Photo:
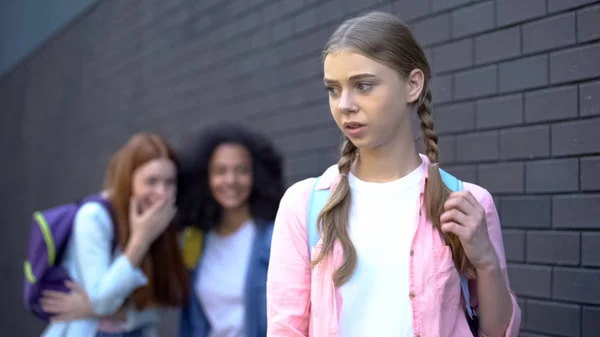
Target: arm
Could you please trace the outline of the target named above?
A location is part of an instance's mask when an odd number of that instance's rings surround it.
[[[275,222],[271,246],[270,261],[267,278],[267,313],[268,329],[267,336],[272,337],[287,336],[308,336],[310,316],[311,290],[311,276],[309,264],[309,256],[306,229],[307,195],[310,190],[310,181],[306,180],[291,186],[281,200]]]
[[[144,285],[148,282],[146,278],[140,270],[133,267],[129,259],[124,254],[111,263],[112,249],[113,225],[108,212],[98,203],[89,203],[82,206],[75,216],[72,237],[74,244],[76,270],[82,287],[89,296],[93,311],[96,316],[105,316],[114,314],[123,304],[126,298],[137,288]]]
[[[480,332],[482,337],[502,336],[507,337],[518,337],[521,320],[521,312],[517,302],[514,293],[510,290],[501,230],[500,222],[497,210],[491,196],[489,196],[485,211],[488,230],[489,235],[497,257],[497,263],[477,271],[477,278],[476,283],[478,302],[478,307],[480,322]]]

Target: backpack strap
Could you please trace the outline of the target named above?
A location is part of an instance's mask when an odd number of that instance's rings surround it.
[[[318,225],[318,217],[321,211],[329,199],[330,189],[317,190],[316,187],[321,177],[318,177],[313,185],[309,198],[309,202],[307,212],[307,234],[309,254],[310,255],[314,246],[316,245],[319,240]],[[463,182],[447,172],[440,168],[439,169],[440,174],[445,185],[453,192],[461,191],[463,188]],[[470,292],[468,284],[468,280],[466,276],[460,274],[460,283],[462,292],[465,302],[466,309],[469,316],[472,320],[475,315],[471,306],[470,305]]]
[[[321,211],[327,203],[329,197],[330,191],[329,189],[321,190],[317,190],[316,187],[321,177],[318,177],[313,185],[309,199],[309,206],[307,210],[307,237],[308,241],[309,255],[311,254],[313,248],[318,242],[320,238],[318,231],[318,217]]]
[[[463,182],[447,172],[440,168],[439,167],[439,171],[443,181],[445,184],[451,191],[456,192],[463,190]],[[466,276],[460,274],[460,282],[461,288],[465,302],[466,309],[468,314],[471,319],[475,316],[472,308],[470,305],[470,292],[468,284],[468,280]],[[443,242],[444,241],[443,236],[441,236]]]

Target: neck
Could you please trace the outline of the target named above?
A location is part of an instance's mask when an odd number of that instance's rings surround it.
[[[416,169],[422,162],[415,145],[412,135],[412,130],[407,131],[398,131],[398,136],[387,144],[375,148],[367,149],[360,149],[357,163],[353,173],[360,179],[364,181],[382,183],[399,179],[407,175]]]
[[[222,236],[226,236],[237,232],[246,221],[251,218],[249,206],[248,205],[244,205],[234,209],[224,209],[220,220],[216,229],[217,234]]]

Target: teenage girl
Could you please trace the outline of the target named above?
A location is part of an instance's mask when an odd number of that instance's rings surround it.
[[[184,236],[184,256],[191,275],[191,287],[189,303],[181,312],[180,337],[265,337],[267,332],[266,307],[266,281],[274,219],[283,191],[283,174],[281,157],[267,140],[261,136],[243,127],[226,123],[209,127],[184,155],[181,185],[180,209],[185,223],[190,225]]]
[[[173,151],[161,136],[150,134],[137,134],[114,155],[107,170],[104,197],[108,199],[112,209],[107,209],[97,202],[89,202],[80,207],[75,217],[72,233],[62,263],[73,279],[69,286],[73,291],[66,293],[49,291],[44,294],[41,305],[45,311],[56,314],[52,322],[43,333],[43,337],[79,337],[86,336],[109,337],[146,337],[157,336],[160,307],[183,305],[188,295],[188,275],[184,266],[173,224],[176,212],[175,199],[177,188],[177,162]]]
[[[482,187],[465,182],[462,191],[453,192],[445,185],[438,167],[438,150],[431,112],[430,67],[423,51],[405,24],[392,14],[372,12],[346,21],[333,33],[324,50],[324,83],[328,93],[331,114],[344,136],[340,160],[324,172],[316,184],[314,178],[299,182],[289,188],[282,199],[275,223],[267,285],[268,336],[384,336],[457,337],[473,336],[469,321],[480,320],[474,332],[480,336],[517,337],[521,318],[520,310],[509,285],[499,217],[491,195]],[[311,248],[307,239],[307,213],[313,187],[318,191],[327,190],[331,194],[318,218],[319,242]],[[410,116],[417,113],[424,137],[426,155],[419,154],[415,146]],[[467,279],[470,292],[469,309],[474,309],[473,317],[466,312],[460,283],[461,275]]]

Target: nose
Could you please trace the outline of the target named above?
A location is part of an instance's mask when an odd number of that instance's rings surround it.
[[[167,184],[163,182],[164,183],[160,183],[156,184],[156,187],[155,192],[158,196],[163,197],[165,197],[167,193]]]
[[[229,170],[225,176],[225,182],[228,184],[234,184],[237,178],[236,174],[233,170]]]
[[[351,91],[343,91],[341,95],[338,105],[338,108],[342,113],[347,114],[357,111],[356,105],[351,94]]]

